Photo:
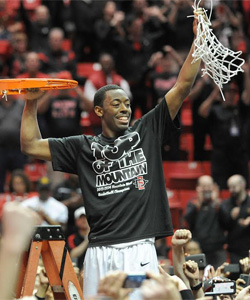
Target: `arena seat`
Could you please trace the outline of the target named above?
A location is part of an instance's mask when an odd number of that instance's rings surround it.
[[[202,163],[197,161],[190,162],[188,161],[179,161],[175,162],[165,161],[164,160],[163,165],[165,180],[167,188],[174,189],[189,189],[194,190],[196,186],[197,180],[201,175],[204,175],[204,169]]]
[[[90,75],[96,71],[100,70],[100,68],[101,68],[99,63],[77,63],[77,74],[82,77],[88,78]]]
[[[179,196],[179,191],[177,190],[166,189],[167,192],[169,204],[172,219],[173,227],[176,229],[182,228],[181,227],[182,221],[181,223],[182,217],[182,208]]]

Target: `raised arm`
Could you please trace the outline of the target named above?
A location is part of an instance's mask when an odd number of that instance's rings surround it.
[[[37,117],[37,99],[42,96],[44,92],[36,89],[30,89],[25,96],[26,101],[25,106],[23,111],[21,127],[21,151],[25,154],[39,159],[46,160],[51,160],[51,155],[49,146],[48,139],[42,139],[40,131],[38,124]]]
[[[199,70],[200,66],[200,60],[192,64],[193,59],[192,55],[194,50],[194,43],[193,43],[189,53],[179,73],[176,83],[172,89],[165,95],[165,99],[167,103],[169,110],[171,118],[174,119],[182,104],[184,100],[187,96],[189,94]],[[194,35],[196,36],[197,20],[198,19],[194,19],[193,26]]]

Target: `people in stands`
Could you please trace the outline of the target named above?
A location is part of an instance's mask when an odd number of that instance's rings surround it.
[[[219,220],[219,216],[220,200],[218,194],[218,189],[211,176],[205,175],[200,177],[199,176],[196,189],[197,193],[197,197],[188,203],[186,211],[184,217],[192,234],[193,239],[198,241],[202,250],[202,252],[206,254],[207,262],[212,265],[216,268],[226,261],[226,253],[224,249],[224,245],[226,241],[224,234],[224,230],[221,226]]]
[[[86,213],[85,209],[82,205],[81,207],[80,207],[74,212],[74,216],[76,228],[74,232],[70,235],[68,236],[67,240],[67,244],[69,248],[69,252],[71,257],[73,261],[77,261],[76,262],[77,267],[81,270],[83,269],[83,265],[84,259],[88,245],[88,234],[90,229],[86,218]]]
[[[249,253],[250,237],[250,197],[248,194],[246,187],[246,181],[243,175],[235,174],[229,178],[227,182],[230,193],[230,198],[224,201],[221,205],[219,219],[223,227],[227,232],[227,238],[228,250],[230,258],[231,263],[238,263],[238,261],[244,257],[248,257]]]
[[[250,107],[249,97],[243,97],[244,91],[240,96],[239,89],[235,82],[232,81],[223,87],[223,91],[226,101],[222,100],[221,94],[217,86],[214,86],[214,89],[204,102],[199,106],[199,112],[201,116],[209,119],[209,131],[212,144],[211,165],[212,177],[219,186],[220,189],[227,189],[227,179],[235,173],[240,174],[248,181],[249,170],[248,169],[247,136],[248,134],[246,128],[247,121],[249,118]]]
[[[2,100],[0,102],[0,159],[0,193],[3,193],[5,189],[5,184],[7,172],[11,172],[16,169],[23,169],[26,162],[28,158],[20,151],[20,130],[22,113],[24,105],[23,101],[17,101],[14,97],[14,95],[8,95],[8,101]]]
[[[21,202],[37,194],[37,192],[32,191],[32,185],[30,180],[28,176],[23,169],[15,169],[11,174],[9,184],[9,195],[11,196],[11,200],[18,201],[16,202]]]
[[[60,182],[57,184],[53,190],[53,197],[68,207],[68,218],[66,236],[70,235],[71,234],[75,231],[75,216],[74,214],[76,210],[77,209],[83,205],[83,199],[80,188],[79,183],[78,176],[74,174],[67,174],[65,178]]]
[[[25,32],[27,33],[28,39],[29,50],[37,52],[45,52],[48,48],[48,38],[49,32],[52,27],[51,22],[51,18],[49,9],[44,5],[40,5],[35,8],[34,12],[33,17],[30,16],[29,11],[25,8],[22,0],[20,2],[20,6],[19,11],[20,17],[25,27]]]
[[[68,218],[68,210],[66,206],[51,196],[51,186],[48,177],[41,177],[37,185],[38,196],[32,197],[22,202],[22,206],[32,209],[37,212],[41,219],[41,226],[52,225],[61,225],[65,231]]]
[[[76,66],[75,53],[71,50],[67,51],[63,49],[64,31],[60,28],[53,28],[49,31],[48,40],[48,50],[44,52],[39,52],[39,56],[42,63],[41,67],[41,71],[48,74],[52,77],[56,77],[57,73],[61,71],[69,71],[74,79],[77,79]]]
[[[10,78],[14,78],[25,71],[25,61],[26,55],[28,51],[28,41],[27,34],[23,32],[18,32],[11,35],[11,40],[12,52],[10,56],[7,61],[8,69],[8,75]]]

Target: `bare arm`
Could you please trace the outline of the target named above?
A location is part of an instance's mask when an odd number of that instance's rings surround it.
[[[171,118],[174,119],[182,104],[184,100],[190,92],[200,67],[200,64],[201,60],[197,61],[197,62],[192,64],[192,60],[193,60],[192,54],[194,50],[194,43],[193,43],[190,51],[181,69],[175,85],[174,86],[165,96],[165,100],[166,100]],[[197,20],[196,18],[193,23],[193,30],[196,35]]]
[[[208,97],[200,106],[198,110],[199,116],[200,114],[203,118],[207,118],[209,115],[212,104],[217,100],[218,100],[219,93],[220,93],[218,88],[216,86],[214,89]]]
[[[86,249],[87,249],[88,245],[89,242],[87,238],[85,238],[85,240],[80,244],[76,247],[71,250],[70,253],[70,257],[73,258],[77,258],[83,254]]]
[[[51,160],[51,156],[48,139],[42,139],[40,131],[37,120],[37,99],[44,93],[41,91],[39,91],[28,91],[26,95],[26,102],[23,113],[22,117],[21,130],[21,151],[27,155],[40,159],[45,160]]]
[[[8,202],[4,207],[2,221],[3,232],[3,236],[1,241],[0,260],[0,299],[10,300],[13,299],[13,295],[15,292],[17,281],[20,270],[21,259],[24,252],[28,246],[30,241],[32,237],[34,226],[38,224],[39,218],[34,212],[27,208],[25,208],[18,203],[14,202]]]
[[[81,109],[86,111],[88,112],[92,111],[94,107],[93,106],[93,101],[92,101],[87,97],[85,96],[83,91],[82,90],[78,85],[75,89],[75,91],[81,102],[80,103]]]

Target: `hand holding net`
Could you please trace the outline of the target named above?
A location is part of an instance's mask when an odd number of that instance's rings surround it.
[[[244,59],[240,58],[242,52],[240,51],[235,52],[223,46],[213,33],[212,29],[210,28],[211,24],[210,20],[211,18],[211,13],[208,18],[205,8],[199,8],[200,0],[195,0],[193,5],[195,16],[198,20],[197,31],[196,38],[194,42],[194,51],[192,55],[193,59],[192,63],[194,63],[200,59],[204,62],[204,67],[201,71],[203,77],[206,73],[210,78],[212,78],[216,85],[218,86],[222,96],[223,100],[225,100],[224,96],[222,92],[223,85],[227,84],[231,79],[234,76],[239,72],[244,72],[241,66],[245,63]],[[212,6],[211,11],[212,13]]]

